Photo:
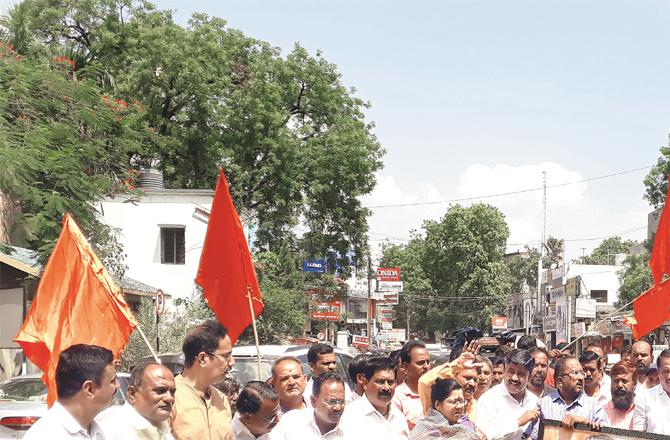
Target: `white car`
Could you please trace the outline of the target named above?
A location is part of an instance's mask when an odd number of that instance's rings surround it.
[[[47,390],[39,374],[12,377],[0,383],[0,440],[11,439],[21,439],[27,430],[42,416],[47,412],[46,400]],[[120,387],[114,397],[113,406],[122,404],[126,401],[129,377],[129,373],[117,373],[117,377]]]

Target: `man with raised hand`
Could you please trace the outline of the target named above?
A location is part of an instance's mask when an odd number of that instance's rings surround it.
[[[173,374],[166,366],[153,362],[147,362],[135,366],[131,373],[128,388],[128,398],[126,402],[118,411],[108,412],[101,417],[99,422],[105,434],[106,440],[173,440],[167,420],[170,416],[175,397],[175,383]]]
[[[58,399],[48,411],[46,415],[38,420],[27,432],[23,439],[28,440],[48,440],[80,439],[105,440],[104,433],[94,418],[112,403],[113,397],[119,386],[117,381],[112,352],[105,348],[93,345],[76,344],[61,352],[56,370],[56,379]]]
[[[337,440],[341,438],[341,433],[338,426],[345,407],[344,393],[345,388],[344,381],[340,376],[332,372],[327,372],[314,379],[311,399],[313,407],[292,411],[284,415],[271,434],[271,440]]]
[[[508,356],[505,363],[505,376],[502,384],[497,385],[482,395],[478,401],[478,416],[477,425],[489,439],[505,438],[509,440],[523,438],[524,434],[529,435],[532,430],[533,424],[539,419],[538,397],[527,389],[528,381],[535,366],[533,357],[528,350],[515,349]]]
[[[208,320],[192,329],[185,338],[182,348],[185,357],[183,373],[175,378],[176,387],[175,402],[173,406],[170,421],[173,435],[176,440],[229,440],[231,436],[231,410],[227,397],[213,385],[222,381],[228,371],[235,363],[232,353],[232,344],[226,328],[214,320]]]
[[[306,403],[304,397],[307,379],[303,371],[302,363],[296,357],[290,356],[286,356],[276,360],[272,366],[270,383],[278,393],[280,402],[280,413],[284,414],[292,410],[306,408]]]
[[[366,364],[365,369],[364,396],[346,406],[339,425],[342,437],[347,440],[373,439],[380,438],[386,440],[403,440],[408,438],[409,431],[405,417],[392,403],[394,393],[396,385],[393,361],[386,357],[373,357]]]
[[[404,344],[399,353],[402,367],[406,372],[405,381],[396,387],[393,399],[393,404],[402,412],[406,419],[410,430],[413,429],[417,422],[424,416],[422,403],[418,391],[418,384],[420,377],[429,370],[430,362],[430,358],[424,343],[416,340],[412,340]]]

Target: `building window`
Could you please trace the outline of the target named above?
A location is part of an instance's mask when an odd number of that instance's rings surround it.
[[[185,264],[185,228],[165,227],[161,227],[161,264]]]
[[[608,298],[607,297],[608,291],[606,290],[591,290],[590,294],[592,299],[597,299],[595,300],[599,303],[606,303]]]

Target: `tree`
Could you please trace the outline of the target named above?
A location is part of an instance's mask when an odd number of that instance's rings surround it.
[[[0,45],[0,161],[3,165],[0,170],[0,190],[19,207],[14,226],[13,235],[15,243],[36,249],[43,261],[49,255],[60,231],[60,220],[63,213],[70,212],[100,252],[108,267],[117,274],[123,271],[121,250],[114,238],[114,232],[100,221],[95,203],[105,197],[129,190],[127,183],[131,176],[130,172],[132,152],[142,151],[146,143],[153,136],[144,125],[141,105],[130,103],[104,95],[92,81],[75,77],[70,59],[61,56],[49,61],[26,59],[14,52],[11,46]]]
[[[668,188],[668,177],[670,174],[670,146],[665,146],[660,148],[660,156],[655,164],[651,169],[644,179],[645,191],[644,197],[654,208],[658,208],[662,207],[665,201]]]
[[[610,265],[614,264],[615,256],[617,254],[629,254],[632,247],[638,244],[636,241],[630,240],[623,240],[618,236],[614,236],[606,239],[598,246],[594,249],[590,255],[580,258],[579,262],[582,264],[605,265]]]
[[[540,255],[538,250],[526,247],[525,252],[519,255],[515,255],[505,261],[511,276],[511,293],[521,293],[528,289],[533,291],[537,291],[538,262]]]
[[[554,264],[558,266],[562,265],[564,258],[564,240],[549,236],[543,245],[544,247],[545,255],[543,258],[543,267],[547,268]]]
[[[619,298],[617,304],[618,308],[628,303],[654,285],[649,264],[649,255],[629,255],[626,259],[624,263],[625,268],[619,272],[620,287],[619,290]]]
[[[267,43],[227,28],[224,20],[195,13],[185,28],[174,23],[171,12],[156,10],[150,3],[128,0],[25,0],[30,4],[28,26],[31,34],[52,50],[70,50],[78,54],[87,70],[108,72],[114,80],[115,90],[119,95],[137,97],[146,107],[145,119],[162,139],[137,156],[137,164],[157,166],[163,171],[168,188],[212,188],[221,165],[226,171],[234,200],[247,221],[257,225],[255,245],[260,251],[277,250],[282,242],[299,243],[306,254],[321,255],[332,249],[342,254],[353,248],[359,256],[364,254],[367,210],[362,208],[359,197],[371,191],[375,183],[374,173],[380,169],[384,152],[372,131],[374,126],[364,120],[369,104],[344,87],[336,67],[318,53],[313,57],[298,45],[285,57]],[[293,228],[303,220],[309,231],[298,241]]]

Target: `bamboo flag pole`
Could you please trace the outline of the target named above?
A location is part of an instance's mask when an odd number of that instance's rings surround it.
[[[142,338],[146,344],[150,351],[156,362],[160,364],[161,362],[157,355],[152,346],[149,342],[146,336],[142,330],[140,326],[138,320],[138,324],[136,328],[139,332]]]
[[[620,307],[603,318],[600,321],[593,325],[594,328],[596,328],[602,323],[608,320],[609,318],[625,309],[633,303],[637,297],[624,305]],[[569,343],[564,348],[559,351],[565,350],[574,344],[578,341],[587,336],[589,332],[587,331],[582,335],[577,338],[573,341]]]
[[[257,354],[257,362],[258,376],[258,380],[262,380],[261,367],[261,356],[258,335],[256,324],[256,320],[254,311],[253,306],[250,289],[248,287],[247,292],[247,296],[249,304],[250,311],[252,319],[252,324]]]

